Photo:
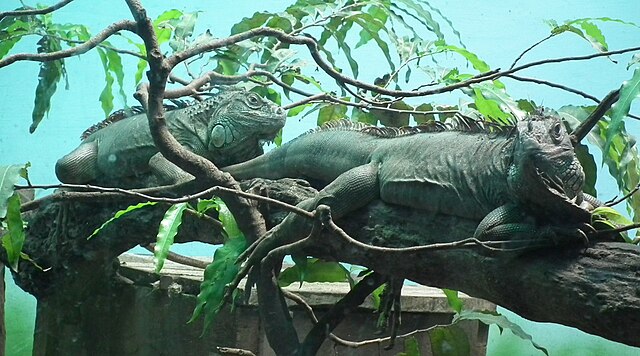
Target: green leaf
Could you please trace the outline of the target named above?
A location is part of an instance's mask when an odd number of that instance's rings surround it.
[[[604,206],[595,208],[592,212],[592,224],[596,230],[600,230],[613,229],[624,226],[631,225],[633,222],[628,219],[618,211],[610,207]],[[621,233],[621,235],[627,242],[632,243],[633,239],[629,237],[626,231]]]
[[[135,205],[130,206],[125,209],[117,211],[112,218],[106,221],[91,234],[87,239],[88,240],[92,238],[100,232],[104,228],[116,220],[129,213],[138,209],[150,206],[157,204],[156,202],[142,202],[144,203],[139,203]]]
[[[181,51],[185,49],[189,46],[190,42],[189,38],[193,35],[193,31],[195,26],[198,14],[197,11],[193,13],[186,13],[181,16],[179,20],[175,25],[173,39],[169,41],[169,46],[176,52]]]
[[[419,124],[423,124],[428,122],[435,121],[435,115],[433,114],[425,114],[413,113],[412,115],[417,123]],[[424,103],[414,108],[414,110],[419,112],[423,112],[434,111],[434,108],[432,104]]]
[[[407,111],[412,111],[413,107],[403,101],[397,101],[390,105],[390,109],[400,110],[404,110],[401,112],[396,112],[387,110],[377,109],[371,109],[371,113],[379,120],[382,125],[393,127],[400,127],[409,125],[409,121],[410,113]]]
[[[597,176],[597,166],[595,162],[593,155],[589,151],[589,146],[582,144],[578,144],[574,149],[576,155],[582,167],[585,174],[585,180],[583,190],[584,192],[593,196],[597,196],[597,192],[595,187]]]
[[[351,120],[355,122],[359,122],[366,123],[372,125],[376,125],[378,121],[378,118],[370,111],[365,111],[359,108],[355,107],[352,109],[352,113]]]
[[[105,75],[105,86],[102,91],[99,97],[100,103],[106,118],[112,111],[114,106],[113,101],[114,97],[112,93],[112,89],[114,81],[114,79],[109,68],[109,58],[107,54],[107,51],[101,48],[96,48],[102,62]]]
[[[0,219],[4,219],[7,213],[7,208],[8,200],[13,196],[15,191],[14,187],[20,179],[22,170],[25,169],[26,165],[10,165],[6,166],[0,166]]]
[[[384,25],[378,20],[374,18],[370,15],[365,13],[359,13],[348,18],[352,20],[362,28],[367,34],[372,37],[384,55],[391,70],[395,70],[395,64],[390,54],[389,48],[385,40],[380,37],[379,32],[381,31],[385,32],[388,31]],[[356,46],[357,49],[361,45],[360,41]]]
[[[464,57],[473,67],[475,69],[482,73],[490,71],[490,67],[487,63],[482,60],[475,54],[463,48],[457,46],[451,45],[446,44],[444,40],[440,40],[435,42],[436,48],[441,51],[448,51],[452,52],[457,53]]]
[[[621,124],[624,118],[629,112],[632,101],[639,97],[640,91],[640,68],[637,68],[634,73],[631,79],[623,84],[620,90],[620,96],[617,102],[611,107],[611,123],[608,128],[605,145],[603,152],[608,152],[611,146],[614,137],[620,133]]]
[[[461,312],[464,306],[464,305],[463,301],[459,298],[458,293],[458,291],[456,291],[448,289],[442,289],[443,292],[447,298],[448,303],[451,308],[457,313]]]
[[[268,20],[274,15],[266,12],[256,12],[251,17],[247,18],[247,17],[243,18],[240,22],[232,26],[231,31],[231,35],[233,35],[247,31],[256,28],[261,27]]]
[[[295,282],[344,282],[348,281],[348,272],[340,263],[324,261],[313,258],[308,258],[306,265],[302,264],[295,264],[297,265],[285,269],[280,275],[278,280],[281,287],[285,287]]]
[[[504,316],[496,312],[486,311],[475,311],[463,310],[462,312],[454,316],[453,323],[465,320],[476,320],[488,325],[494,324],[498,326],[500,330],[507,329],[511,330],[512,333],[524,340],[530,341],[533,346],[544,353],[548,356],[548,351],[543,347],[534,342],[531,336],[524,331],[520,326],[510,321]]]
[[[24,227],[24,223],[21,217],[20,210],[20,199],[18,194],[14,194],[7,200],[6,215],[6,220],[8,231],[2,238],[2,244],[6,251],[7,255],[7,259],[12,270],[17,271],[22,248],[25,238]]]
[[[32,123],[28,131],[32,133],[36,130],[39,124],[50,109],[51,99],[57,88],[58,83],[65,73],[64,60],[55,60],[41,63],[38,78],[38,83],[36,90],[34,104],[34,108],[32,112]],[[43,37],[38,43],[38,53],[47,53],[61,50],[59,41],[48,37]]]
[[[437,356],[454,356],[471,355],[471,348],[466,334],[463,329],[455,325],[450,325],[448,326],[439,326],[429,331],[428,335],[430,339],[432,355]]]
[[[195,320],[204,312],[204,329],[206,330],[215,319],[222,306],[226,285],[232,281],[239,271],[239,267],[235,262],[240,254],[246,249],[246,239],[239,229],[234,218],[224,203],[219,199],[215,199],[218,203],[219,218],[227,235],[224,245],[215,251],[213,261],[205,269],[203,281],[201,284],[200,292],[197,297],[197,303],[189,323]]]
[[[337,104],[324,104],[318,111],[317,125],[319,126],[327,122],[340,119],[346,117],[347,108],[345,105]]]
[[[159,273],[163,266],[175,237],[182,222],[183,213],[188,207],[188,203],[180,203],[173,205],[168,209],[160,223],[154,250],[155,273]]]
[[[116,78],[118,85],[119,89],[119,93],[126,106],[127,96],[124,90],[124,68],[122,64],[121,56],[117,52],[109,50],[106,53],[108,60],[108,70],[114,74]]]

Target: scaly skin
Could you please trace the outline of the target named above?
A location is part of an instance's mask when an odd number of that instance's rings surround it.
[[[210,160],[220,166],[248,160],[262,154],[261,141],[272,140],[285,123],[286,114],[283,109],[253,93],[242,90],[228,89],[206,100],[181,109],[166,112],[166,120],[170,131],[178,141],[189,150]],[[61,182],[82,184],[92,182],[111,185],[130,180],[150,172],[164,185],[192,178],[161,155],[156,148],[150,133],[146,114],[140,114],[114,122],[92,133],[74,150],[60,159],[56,165],[56,175]]]
[[[478,220],[480,225],[475,237],[483,239],[503,238],[505,232],[515,232],[518,238],[532,238],[552,234],[552,230],[537,228],[544,225],[560,225],[576,227],[589,222],[590,213],[582,207],[584,174],[574,154],[569,136],[559,119],[555,116],[540,112],[527,117],[508,133],[465,132],[458,131],[428,132],[389,138],[372,135],[361,130],[362,126],[319,130],[303,135],[275,150],[249,161],[223,168],[237,179],[298,177],[329,184],[316,197],[300,204],[304,209],[311,210],[320,204],[330,205],[334,218],[339,218],[377,198],[389,203],[398,204],[428,211]],[[307,231],[295,216],[290,216],[272,234],[279,235],[279,245],[300,237]]]

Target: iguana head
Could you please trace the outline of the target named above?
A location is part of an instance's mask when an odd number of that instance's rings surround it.
[[[524,197],[525,203],[547,207],[551,204],[558,205],[559,200],[569,205],[579,204],[582,199],[582,191],[585,179],[583,170],[576,156],[568,133],[559,117],[548,111],[538,111],[517,122],[516,144],[514,145],[513,164],[509,173],[509,182],[513,189],[517,189],[519,197]]]
[[[285,125],[286,111],[272,102],[261,97],[257,94],[243,89],[230,88],[222,91],[216,95],[198,105],[200,113],[194,114],[202,120],[207,120],[205,135],[198,133],[198,135],[207,148],[206,156],[220,166],[224,166],[248,160],[263,153],[262,146],[264,142],[273,141],[280,129]]]

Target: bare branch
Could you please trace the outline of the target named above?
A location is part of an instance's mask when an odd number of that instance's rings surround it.
[[[207,262],[185,256],[169,251],[167,255],[167,259],[173,262],[201,269],[204,269],[210,264]],[[142,247],[154,254],[155,251],[155,242]]]
[[[640,189],[640,184],[637,184],[634,188],[622,197],[618,199],[614,199],[606,203],[605,202],[605,206],[611,207],[616,205],[628,199]]]
[[[509,69],[513,69],[516,65],[519,60],[527,53],[537,46],[555,36],[556,35],[555,33],[551,33],[551,34],[539,41],[535,43],[523,51],[514,61],[509,68]]]
[[[28,9],[0,12],[0,20],[4,19],[3,18],[11,16],[12,17],[30,15],[40,15],[50,13],[59,9],[75,0],[63,0],[53,5],[45,8],[35,9]]]
[[[555,88],[561,89],[565,91],[573,93],[596,102],[599,103],[600,101],[598,98],[582,91],[559,84],[548,81],[535,78],[531,78],[519,76],[511,74],[507,74],[505,77],[524,82],[531,82],[544,85]]]
[[[108,26],[101,32],[89,40],[78,46],[58,51],[47,53],[39,53],[35,54],[31,53],[20,53],[8,56],[0,60],[0,68],[7,66],[18,61],[29,61],[44,62],[56,60],[82,54],[97,46],[106,39],[112,35],[120,31],[125,30],[136,33],[136,25],[134,22],[127,20],[121,20],[123,21],[116,22]]]

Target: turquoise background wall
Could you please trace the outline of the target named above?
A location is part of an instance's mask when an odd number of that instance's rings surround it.
[[[91,53],[68,60],[69,89],[60,91],[53,98],[51,112],[34,134],[28,133],[39,64],[22,62],[0,70],[0,164],[32,162],[31,177],[34,183],[56,183],[53,169],[54,161],[78,145],[78,135],[87,127],[104,117],[98,99],[104,80],[97,53]],[[506,68],[525,48],[546,36],[550,30],[543,20],[550,19],[558,21],[589,17],[611,17],[640,24],[640,2],[636,0],[620,1],[496,1],[453,1],[439,0],[430,2],[451,20],[468,48],[494,67]],[[622,66],[613,66],[608,58],[600,58],[586,63],[565,63],[542,66],[527,71],[523,75],[546,79],[584,90],[598,97],[602,97],[632,75]],[[529,322],[505,311],[553,355],[638,355],[640,350],[607,341],[564,326]],[[242,18],[262,9],[276,10],[285,8],[288,1],[258,1],[238,0],[231,2],[181,1],[142,1],[153,18],[166,9],[175,8],[186,11],[201,10],[200,26],[211,29],[215,36],[226,36],[231,26]],[[35,312],[35,299],[16,288],[8,276],[7,309],[8,343],[7,356],[29,355]],[[131,17],[123,1],[77,1],[55,14],[56,21],[89,24],[95,33],[115,20]],[[557,108],[566,104],[593,104],[587,100],[568,93],[534,85],[505,81],[512,97],[531,99],[548,107]],[[553,39],[526,56],[524,61],[555,57],[586,54],[594,52],[588,43],[576,36],[564,35]],[[507,331],[502,334],[492,327],[490,336],[489,355],[525,355],[538,353],[529,344],[513,336]],[[613,23],[602,23],[601,27],[612,50],[640,44],[640,29]],[[371,81],[385,72],[374,63],[379,53],[371,53],[365,48],[357,54],[366,65],[361,65],[361,79]],[[607,199],[617,194],[612,178],[601,172],[598,183],[599,198]],[[285,132],[285,141],[316,124],[310,115],[305,121],[294,120]],[[209,255],[201,246],[180,246],[178,252],[199,255]],[[19,1],[5,0],[0,5],[0,12],[20,6]],[[18,46],[14,51],[32,51],[35,41]],[[637,134],[639,127],[635,122],[627,125],[630,132]],[[451,102],[453,93],[433,99]],[[622,63],[629,61],[630,55],[614,57]],[[133,80],[129,78],[127,93],[133,93]],[[124,63],[135,67],[136,62],[132,60]],[[117,102],[116,107],[125,106],[125,102]],[[639,114],[637,103],[632,112]],[[48,5],[54,1],[40,1]],[[134,105],[131,98],[127,104]]]

